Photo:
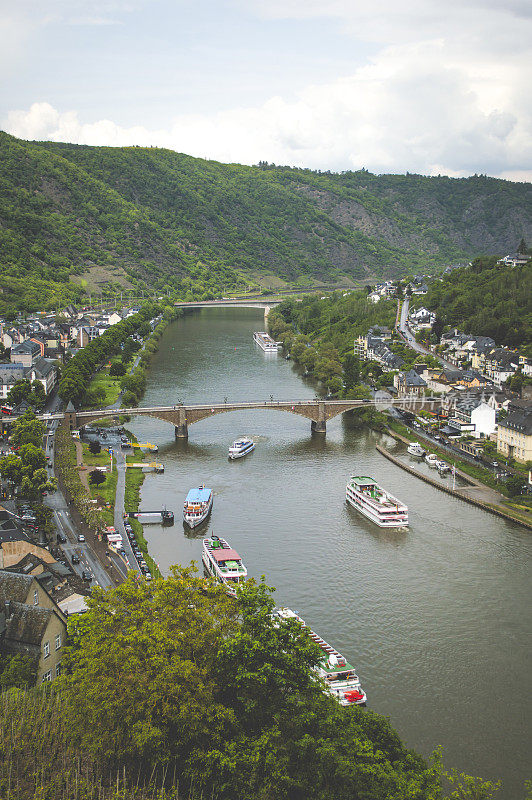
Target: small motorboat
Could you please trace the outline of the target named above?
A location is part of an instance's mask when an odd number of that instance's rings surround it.
[[[251,438],[243,437],[234,442],[229,449],[228,458],[232,460],[243,457],[255,449],[255,443]]]
[[[421,446],[418,442],[412,442],[407,448],[407,452],[411,455],[415,457],[422,458],[424,457],[426,452]]]
[[[432,453],[425,456],[425,461],[428,465],[428,466],[432,468],[436,468],[439,462],[439,459],[437,455]]]

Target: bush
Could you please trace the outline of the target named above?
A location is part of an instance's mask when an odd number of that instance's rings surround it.
[[[101,444],[97,441],[91,441],[89,445],[89,449],[92,454],[95,455],[99,454],[101,451]]]
[[[96,470],[91,471],[89,475],[89,482],[97,486],[105,482],[106,478],[105,474],[99,469],[94,469]]]

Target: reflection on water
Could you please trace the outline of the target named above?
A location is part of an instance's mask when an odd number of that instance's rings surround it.
[[[374,448],[378,442],[400,455],[405,449],[391,438],[357,426],[353,414],[329,421],[326,436],[311,436],[309,420],[278,411],[224,413],[190,426],[188,441],[174,440],[173,427],[155,419],[138,418],[130,424],[139,439],[158,443],[165,473],[147,475],[142,492],[142,506],[156,509],[165,504],[177,514],[174,528],[146,527],[150,551],[165,573],[173,563],[201,562],[201,538],[212,531],[226,538],[240,552],[252,577],[264,575],[276,591],[277,603],[295,608],[315,630],[354,663],[366,689],[370,707],[389,717],[408,744],[426,754],[442,743],[449,765],[488,778],[504,777],[504,800],[518,798],[529,765],[527,747],[532,725],[529,621],[532,538],[513,524],[487,514],[418,480],[384,458]],[[186,317],[167,331],[154,358],[144,405],[220,401],[309,398],[316,394],[283,358],[267,356],[253,345],[252,332],[264,328],[261,316],[255,311],[215,309]],[[348,476],[359,473],[370,475],[409,506],[409,531],[380,530],[344,502]],[[204,483],[216,490],[213,511],[203,531],[184,531],[179,523],[183,501],[189,489]],[[243,434],[253,436],[258,447],[247,457],[229,463],[227,456],[230,443]],[[421,462],[417,467],[436,479],[438,473]]]

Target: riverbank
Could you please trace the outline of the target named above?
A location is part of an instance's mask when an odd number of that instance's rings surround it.
[[[513,516],[493,505],[482,502],[463,493],[463,490],[451,488],[432,478],[420,472],[395,456],[382,446],[377,444],[375,449],[390,461],[412,475],[442,491],[477,507],[485,511],[519,524],[527,529],[532,530],[532,524]]]
[[[135,512],[139,510],[141,493],[142,486],[146,476],[142,469],[131,469],[125,469],[124,503],[120,514]],[[162,577],[158,566],[149,553],[148,546],[144,533],[144,527],[138,519],[130,517],[129,520],[138,545],[142,552],[150,570],[152,577]],[[126,456],[126,463],[144,462],[146,458],[145,452],[140,455],[137,451]],[[129,429],[126,432],[131,442],[138,442],[135,436]]]
[[[427,447],[442,460],[447,461],[452,460],[457,474],[472,486],[485,491],[485,497],[493,496],[493,502],[482,501],[474,497],[468,496],[462,491],[456,489],[456,495],[467,502],[477,504],[479,508],[498,515],[514,522],[532,531],[532,516],[526,513],[522,513],[507,506],[507,498],[499,492],[495,480],[479,480],[487,471],[481,468],[470,464],[450,454],[424,437],[422,432],[412,433],[406,428],[395,420],[388,422],[387,433],[397,440],[407,444],[417,440],[422,440]],[[437,481],[429,480],[433,485],[445,491],[448,489]],[[428,477],[415,471],[411,473],[423,479]],[[399,467],[407,467],[402,462],[398,462]]]

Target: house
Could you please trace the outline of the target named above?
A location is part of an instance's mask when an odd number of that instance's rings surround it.
[[[41,344],[27,340],[15,345],[11,348],[10,359],[12,363],[19,363],[26,367],[31,367],[33,364],[35,359],[41,356]]]
[[[367,298],[368,302],[371,302],[375,304],[379,302],[381,298],[381,295],[377,292],[375,291],[368,294]]]
[[[414,368],[406,372],[398,372],[394,377],[394,385],[397,390],[398,396],[414,395],[423,396],[427,387],[427,384]]]
[[[463,434],[468,433],[472,434],[475,438],[489,438],[492,433],[496,430],[496,414],[495,409],[479,398],[471,397],[464,397],[455,402],[454,406],[449,413],[448,426]]]
[[[506,266],[513,267],[522,266],[526,264],[531,259],[530,255],[518,253],[514,255],[508,255],[502,258],[497,262],[497,266]]]
[[[436,315],[424,307],[419,308],[421,309],[413,310],[409,315],[409,319],[415,324],[421,327],[431,327],[435,321]]]
[[[485,359],[484,374],[494,382],[497,386],[501,386],[508,378],[515,374],[519,367],[519,355],[505,348],[496,348],[487,353]]]
[[[525,463],[532,460],[532,410],[528,409],[525,409],[508,414],[505,419],[499,421],[497,432],[497,450],[505,456],[510,457],[521,463]]]
[[[57,382],[57,369],[53,360],[45,358],[37,357],[27,376],[30,381],[38,380],[43,385],[46,395],[50,394]]]
[[[37,684],[50,681],[59,676],[61,672],[61,660],[66,637],[66,616],[39,583],[34,576],[13,573],[0,570],[0,606],[3,610],[3,621],[2,648],[7,653],[27,653],[34,656],[37,663]]]
[[[23,365],[19,363],[8,363],[2,362],[0,365],[0,399],[5,400],[9,392],[15,383],[20,380],[23,380],[25,375],[25,369]]]
[[[87,610],[86,597],[90,592],[82,578],[63,564],[54,560],[45,560],[34,552],[29,552],[19,561],[15,564],[6,568],[6,571],[35,577],[38,583],[54,601],[64,614],[81,613]]]

